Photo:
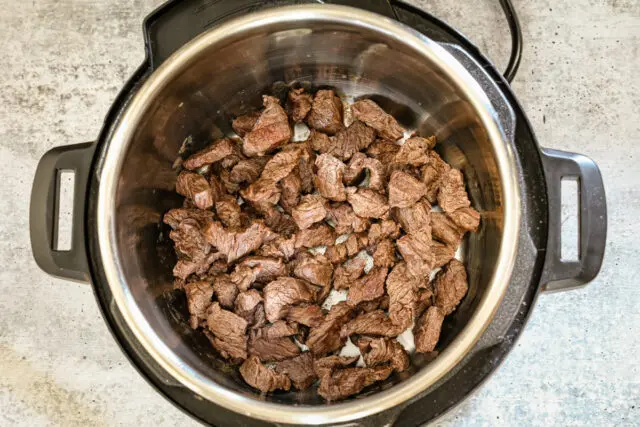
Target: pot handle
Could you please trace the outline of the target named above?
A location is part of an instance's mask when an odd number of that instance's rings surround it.
[[[147,16],[143,25],[146,54],[151,67],[154,70],[172,54],[185,44],[203,32],[232,18],[262,9],[295,4],[337,4],[355,7],[378,13],[396,19],[395,14],[389,0],[220,0],[170,0]]]
[[[600,270],[605,252],[607,228],[607,212],[605,191],[602,176],[596,163],[588,157],[579,154],[549,149],[542,149],[543,166],[547,181],[549,213],[549,232],[546,259],[541,282],[542,290],[549,291],[567,290],[585,285],[595,278]],[[579,229],[579,259],[575,261],[563,260],[561,256],[561,182],[563,178],[574,178],[578,180],[579,203],[578,207]]]
[[[85,200],[91,162],[95,148],[94,142],[68,146],[57,147],[47,152],[40,160],[36,172],[31,195],[29,220],[32,251],[36,262],[41,269],[51,275],[61,278],[88,283],[90,279],[84,237]],[[71,248],[67,250],[57,250],[59,205],[60,201],[60,175],[62,171],[71,171],[75,174],[71,237]]]

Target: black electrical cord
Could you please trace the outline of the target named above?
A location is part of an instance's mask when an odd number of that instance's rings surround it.
[[[521,60],[523,48],[523,39],[521,27],[514,7],[510,0],[500,0],[500,3],[507,19],[510,29],[512,41],[511,56],[506,69],[503,75],[508,82],[511,83],[515,77],[519,68]]]

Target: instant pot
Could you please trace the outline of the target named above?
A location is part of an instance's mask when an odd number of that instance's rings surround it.
[[[91,283],[103,315],[119,345],[140,373],[165,397],[198,420],[214,425],[421,425],[442,415],[479,387],[505,358],[523,329],[539,292],[563,290],[583,285],[595,278],[602,264],[606,237],[606,203],[602,179],[595,162],[582,155],[540,148],[528,120],[505,79],[474,45],[437,18],[399,1],[315,1],[185,0],[169,2],[151,14],[144,22],[146,58],[113,103],[97,142],[55,148],[44,155],[38,166],[31,198],[30,217],[32,249],[38,265],[50,275]],[[230,119],[259,108],[263,92],[282,97],[293,82],[314,88],[330,86],[349,99],[372,98],[408,128],[425,135],[437,135],[439,154],[465,174],[472,204],[482,214],[482,228],[465,242],[464,258],[469,277],[470,292],[455,313],[446,320],[435,360],[414,355],[412,368],[347,401],[327,404],[313,392],[291,392],[260,395],[217,358],[203,333],[190,329],[184,294],[173,289],[171,271],[175,258],[161,215],[183,202],[175,192],[176,171],[173,166],[180,150],[193,151],[230,132]],[[579,180],[579,259],[561,259],[561,180]],[[57,250],[60,173],[69,170],[76,172],[71,250]]]

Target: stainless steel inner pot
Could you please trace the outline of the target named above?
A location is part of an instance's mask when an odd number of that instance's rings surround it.
[[[313,424],[347,422],[401,405],[431,386],[457,364],[483,332],[500,303],[509,282],[516,253],[521,206],[514,160],[489,98],[462,65],[436,43],[398,22],[357,9],[322,4],[272,9],[238,18],[212,29],[180,49],[148,78],[120,117],[105,157],[99,183],[97,222],[100,254],[115,306],[141,345],[171,377],[203,398],[250,417],[278,423]],[[166,210],[182,203],[174,192],[176,173],[171,167],[185,141],[197,146],[229,131],[230,118],[261,106],[261,94],[281,84],[296,81],[316,88],[330,85],[349,98],[372,97],[406,126],[425,135],[437,134],[438,149],[448,162],[464,171],[473,205],[482,214],[481,231],[471,236],[464,247],[471,290],[457,311],[445,324],[437,358],[430,362],[414,356],[414,369],[394,376],[369,392],[348,401],[328,405],[311,392],[293,392],[263,396],[246,385],[233,370],[214,358],[202,335],[188,328],[184,311],[176,307],[172,292],[172,256],[158,247],[161,217]]]

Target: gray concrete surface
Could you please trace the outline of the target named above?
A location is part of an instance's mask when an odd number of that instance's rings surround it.
[[[45,151],[55,146],[94,140],[114,95],[143,58],[141,21],[161,0],[4,0],[0,6],[0,152],[3,165],[0,184],[0,425],[95,425],[116,426],[196,425],[193,421],[157,395],[128,363],[106,329],[88,286],[54,279],[39,271],[31,256],[28,226],[28,202],[35,165]],[[640,211],[640,101],[640,3],[636,0],[514,0],[521,15],[526,46],[522,68],[514,86],[544,146],[586,153],[600,163],[607,188],[609,212],[609,242],[605,264],[599,278],[584,290],[541,296],[528,327],[507,361],[483,389],[437,423],[442,426],[520,426],[640,425],[640,255],[638,215]],[[414,1],[461,29],[499,64],[505,64],[510,39],[497,0],[454,2],[443,0]]]

